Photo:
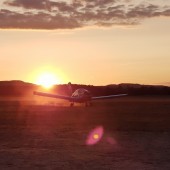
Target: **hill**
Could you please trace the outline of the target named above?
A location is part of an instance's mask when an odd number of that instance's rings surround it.
[[[73,91],[79,88],[84,88],[90,91],[91,91],[92,94],[96,96],[103,95],[109,95],[113,94],[126,93],[130,95],[170,95],[170,87],[166,86],[146,85],[135,84],[125,83],[121,83],[123,84],[119,84],[115,85],[115,84],[103,86],[84,85],[78,84],[72,84]],[[0,96],[19,96],[32,95],[35,90],[43,91],[46,89],[44,89],[40,86],[33,84],[21,81],[15,80],[11,81],[0,81]],[[61,94],[66,95],[69,93],[67,84],[59,84],[61,85],[56,85],[49,91],[52,93],[57,93]]]

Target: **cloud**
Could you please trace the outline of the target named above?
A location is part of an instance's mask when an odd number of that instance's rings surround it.
[[[6,8],[0,10],[0,28],[7,28],[42,29],[70,29],[88,26],[94,26],[94,25],[106,27],[116,25],[131,25],[138,24],[142,20],[148,18],[163,16],[170,17],[170,6],[166,5],[154,4],[152,0],[146,2],[142,1],[139,3],[135,3],[135,0],[97,0],[93,1],[89,0],[78,0],[66,1],[62,0],[58,1],[46,0],[5,0],[4,4]]]
[[[82,27],[79,24],[75,19],[64,16],[57,14],[59,15],[52,16],[49,14],[41,12],[36,13],[38,14],[29,13],[31,12],[26,12],[23,14],[15,12],[12,12],[8,10],[1,10],[0,13],[0,28],[8,28],[13,29],[11,28],[32,29],[61,29]]]
[[[7,0],[9,1],[5,1],[4,4],[11,6],[21,7],[31,9],[31,8],[38,9],[42,9],[44,8],[46,4],[46,0]]]

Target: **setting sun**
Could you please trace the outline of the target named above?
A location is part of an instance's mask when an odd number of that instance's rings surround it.
[[[52,73],[45,73],[41,74],[38,78],[36,82],[36,84],[41,85],[46,88],[50,88],[54,85],[60,83],[59,79]]]

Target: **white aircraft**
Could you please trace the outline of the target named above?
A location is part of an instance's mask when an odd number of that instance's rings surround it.
[[[72,90],[71,83],[68,83],[69,90],[70,92],[70,96],[66,96],[62,95],[53,94],[42,92],[40,92],[34,91],[34,95],[37,95],[47,97],[62,99],[67,100],[71,102],[70,105],[71,107],[74,106],[74,103],[85,103],[85,106],[89,106],[91,105],[91,101],[94,100],[109,99],[119,97],[126,96],[127,94],[110,95],[106,96],[99,96],[93,97],[90,92],[90,91],[87,90],[83,88],[78,89],[74,92],[72,94]]]

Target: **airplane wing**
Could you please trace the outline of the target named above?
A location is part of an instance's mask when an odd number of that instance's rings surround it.
[[[119,94],[117,95],[112,95],[104,96],[92,97],[91,100],[96,100],[105,99],[109,99],[119,97],[127,96],[129,94]]]
[[[47,97],[56,98],[60,99],[69,100],[69,101],[72,100],[72,97],[60,95],[53,94],[41,92],[38,92],[34,91],[33,94],[36,95]]]

